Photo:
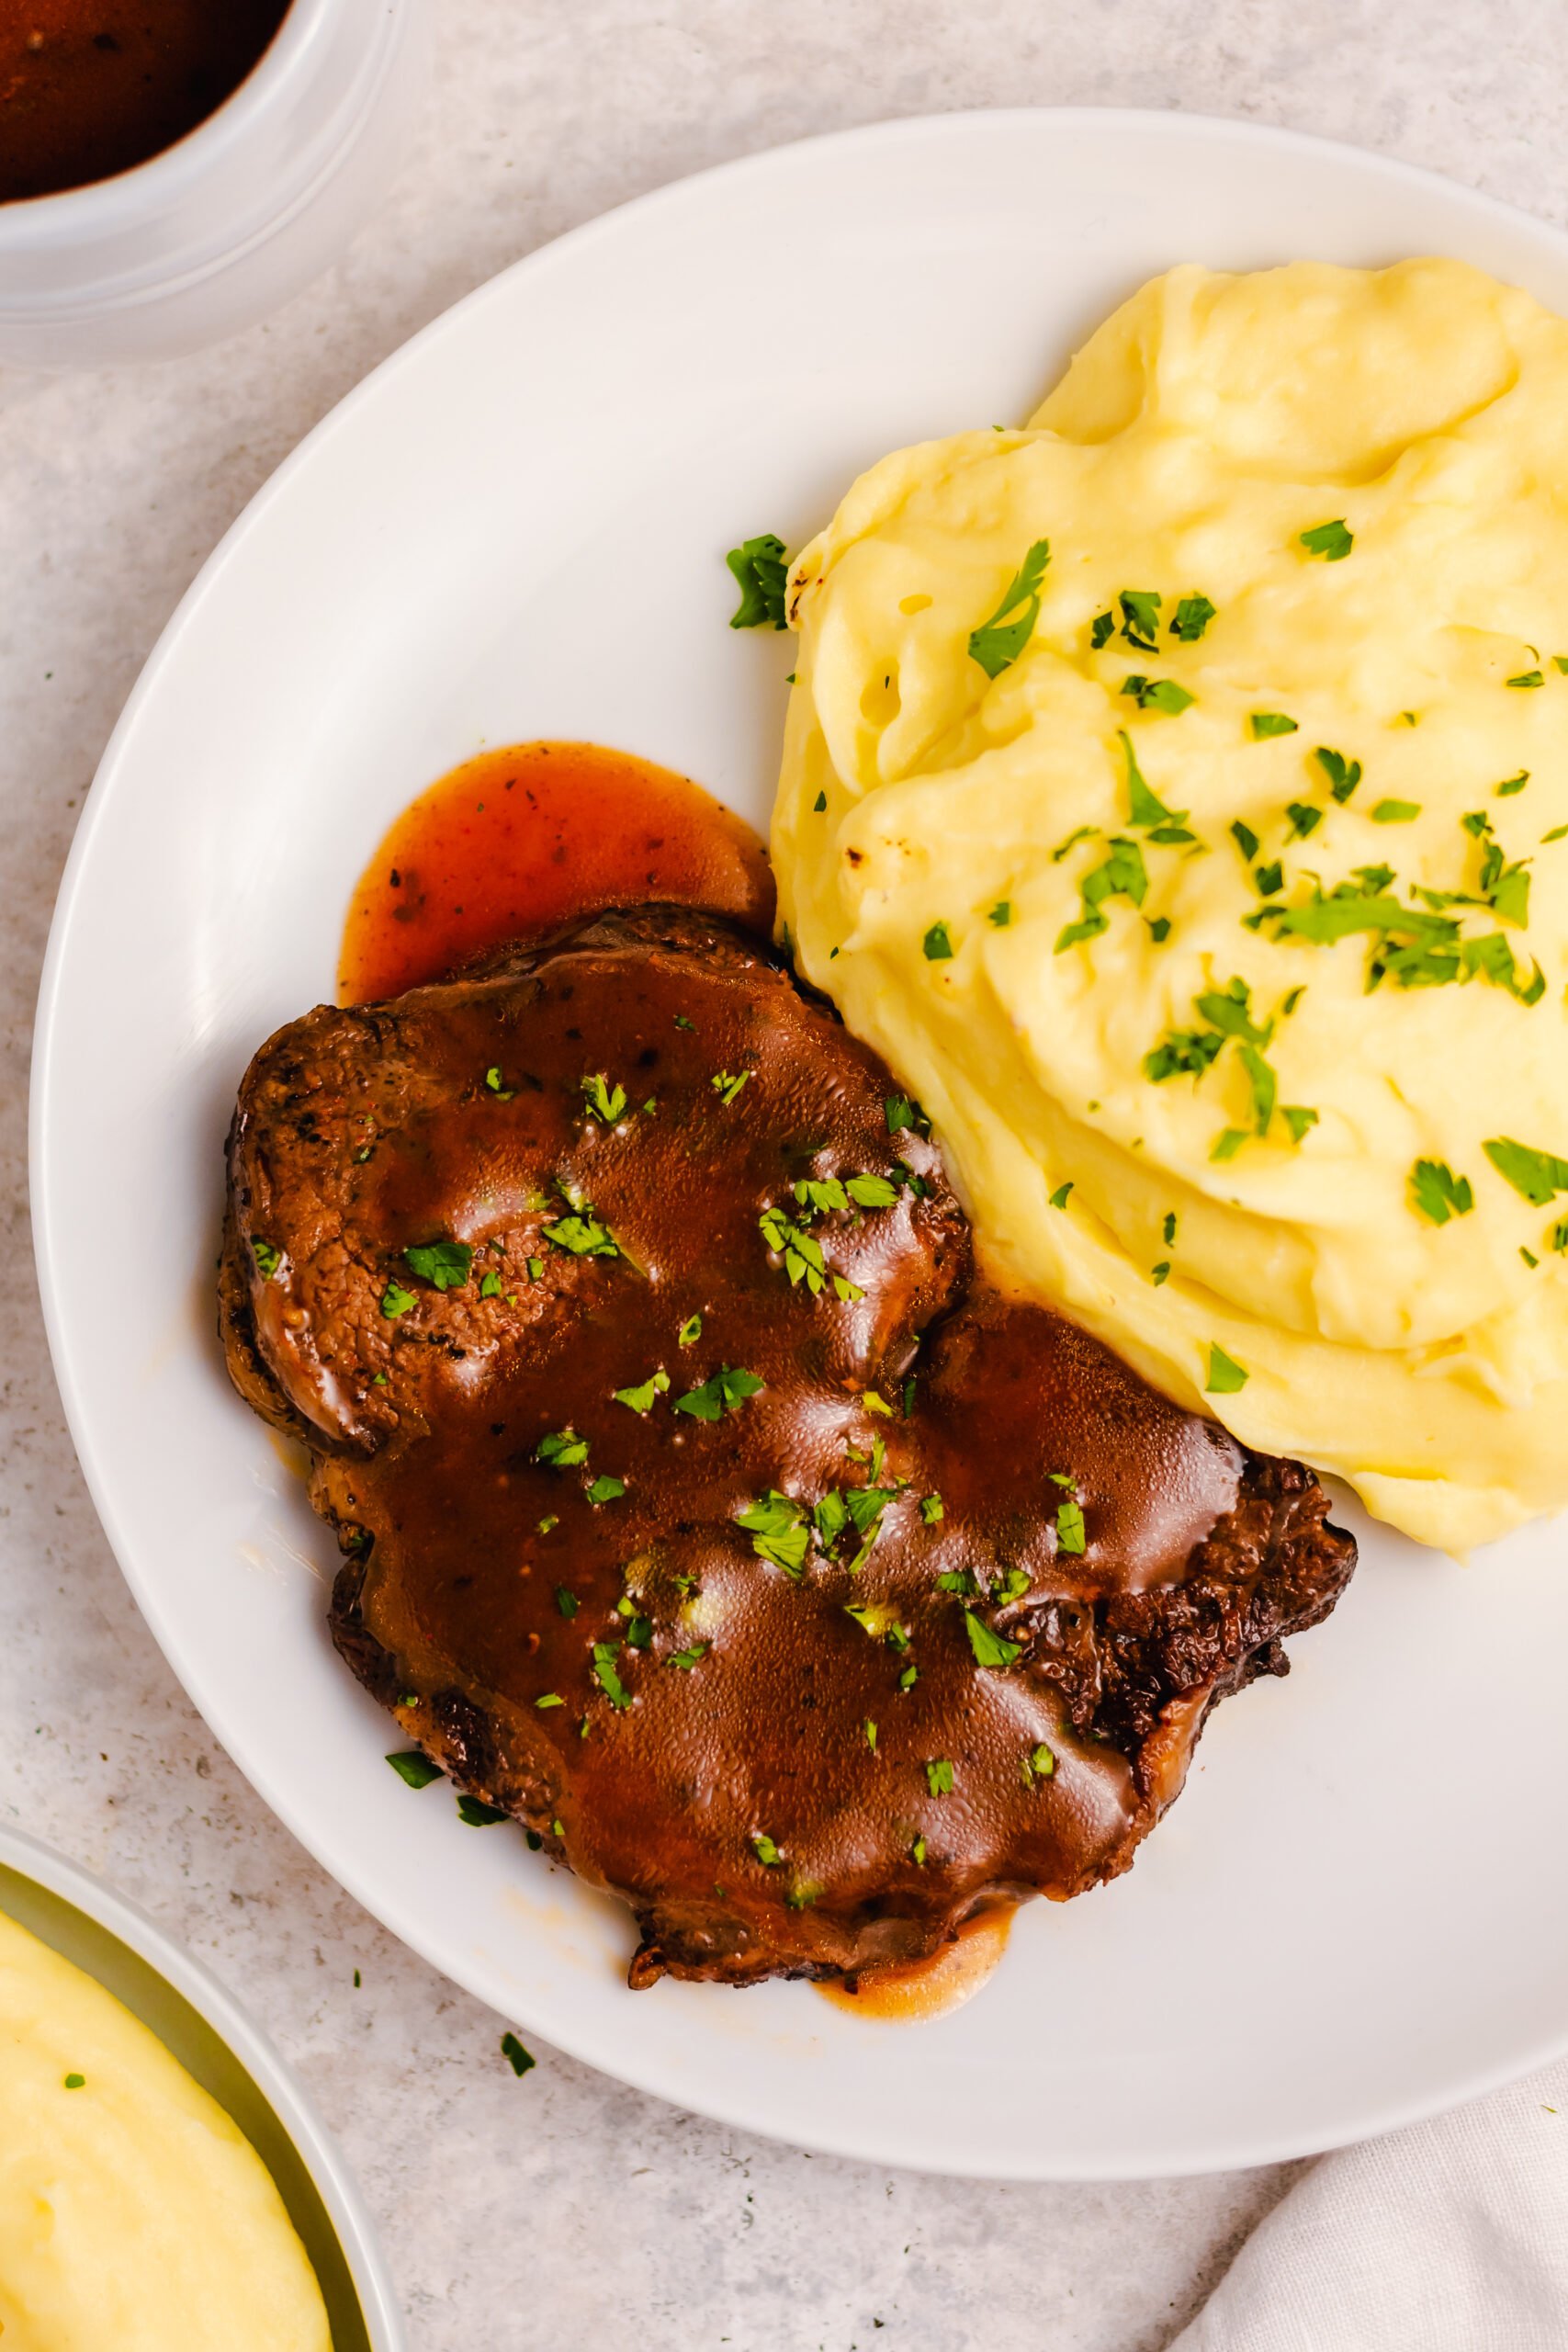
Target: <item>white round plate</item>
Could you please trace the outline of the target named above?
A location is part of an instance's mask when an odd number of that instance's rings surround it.
[[[255,1787],[328,1869],[392,1929],[504,2015],[625,2080],[739,2125],[882,2162],[1007,2178],[1136,2176],[1257,2164],[1378,2131],[1502,2080],[1568,2043],[1568,1856],[1559,1822],[1568,1768],[1568,1589],[1559,1532],[1538,1527],[1466,1570],[1358,1521],[1364,1564],[1333,1621],[1294,1644],[1295,1671],[1219,1711],[1182,1800],[1123,1881],[1071,1905],[1026,1909],[1001,1974],[968,2008],[916,2028],[853,2018],[801,1986],[624,1988],[629,1919],[504,1831],[461,1826],[444,1787],[411,1793],[382,1762],[391,1727],[331,1653],[322,1618],[334,1552],[265,1432],[229,1390],[213,1334],[224,1122],[244,1063],[268,1032],[330,993],[349,889],[387,822],[424,784],[483,745],[540,736],[599,738],[694,775],[761,826],[770,806],[792,639],[730,633],[727,548],[769,529],[798,546],[863,465],[904,442],[1028,413],[1077,342],[1141,280],[1184,258],[1242,269],[1307,255],[1372,265],[1433,250],[1466,257],[1568,312],[1568,238],[1440,180],[1327,143],[1182,116],[1062,111],[911,120],[768,154],[664,190],[564,239],[483,288],[376,372],[293,455],[214,554],[153,653],[103,761],[62,888],[42,995],[34,1089],[34,1204],[45,1306],[67,1411],[107,1532],[174,1669]]]

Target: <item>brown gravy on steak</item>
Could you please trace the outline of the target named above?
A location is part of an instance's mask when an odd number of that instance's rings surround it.
[[[653,763],[592,743],[555,741],[503,747],[457,766],[428,788],[394,821],[361,876],[347,917],[339,967],[339,1003],[370,1003],[449,975],[485,952],[556,931],[587,911],[659,902],[702,907],[768,936],[774,918],[774,888],[764,848],[750,828],[694,783]]]
[[[310,1443],[313,1498],[344,1544],[333,1635],[355,1672],[468,1795],[524,1821],[534,1842],[630,1903],[644,1934],[629,1979],[838,1974],[863,2017],[935,2016],[976,1991],[1000,1955],[1010,1904],[1030,1891],[1063,1899],[1119,1871],[1176,1792],[1208,1706],[1257,1674],[1284,1671],[1279,1636],[1325,1615],[1354,1559],[1308,1472],[1258,1457],[1156,1395],[1083,1332],[974,1278],[966,1222],[920,1125],[893,1122],[892,1075],[781,969],[764,944],[773,883],[756,837],[692,783],[615,752],[543,743],[488,755],[434,786],[390,831],[357,893],[344,945],[344,995],[378,998],[532,933],[455,981],[349,1012],[321,1007],[272,1039],[247,1074],[232,1134],[223,1317],[231,1374],[259,1412]],[[815,1219],[838,1289],[819,1308],[759,1235],[759,1207],[841,1167],[894,1195]],[[776,1556],[734,1511],[777,1488],[825,1498],[876,1487],[865,1548],[822,1520],[810,1558]],[[738,1363],[755,1394],[695,1411],[700,1386]],[[1083,1516],[1073,1545],[1042,1476],[1069,1471]],[[601,1061],[628,1083],[595,1113],[589,1080]],[[640,1403],[627,1385],[662,1365],[665,1393]],[[564,1202],[584,1229],[558,1242]],[[588,1250],[599,1217],[617,1246]]]

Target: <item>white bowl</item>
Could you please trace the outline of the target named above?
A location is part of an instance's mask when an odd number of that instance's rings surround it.
[[[84,187],[0,205],[0,361],[49,368],[167,356],[238,331],[276,308],[334,260],[385,191],[411,135],[427,75],[431,35],[428,0],[294,0],[274,40],[249,75],[210,116],[174,145],[130,170]]]
[[[0,1825],[0,1909],[103,1985],[151,2030],[201,2086],[234,2119],[271,2174],[317,2274],[332,2324],[333,2352],[406,2352],[401,2316],[356,2185],[299,2083],[256,2024],[216,1979],[133,1905],[86,1871],[19,1830]]]

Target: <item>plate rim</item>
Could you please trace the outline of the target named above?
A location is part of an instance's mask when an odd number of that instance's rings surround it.
[[[57,1251],[51,1218],[51,1141],[44,1111],[54,1082],[59,1001],[85,873],[142,710],[196,616],[295,476],[433,341],[520,279],[543,277],[628,222],[677,206],[710,185],[763,175],[787,156],[966,134],[977,121],[1030,128],[1042,136],[1094,126],[1155,138],[1299,153],[1455,201],[1568,259],[1568,230],[1443,173],[1343,141],[1242,118],[1166,108],[1066,106],[973,108],[896,117],[784,141],[704,167],[641,192],[525,254],[468,290],[387,354],[313,424],[252,495],[206,557],[156,638],[107,740],[62,872],[39,981],[30,1058],[28,1171],[35,1270],[52,1370],[73,1446],[107,1543],[149,1629],[188,1701],[268,1809],[329,1876],[446,1981],[460,1984],[412,1908],[390,1905],[355,1860],[345,1868],[295,1805],[275,1791],[265,1757],[210,1724],[196,1693],[197,1666],[186,1657],[181,1629],[142,1573],[141,1549],[122,1523],[81,1402],[72,1345],[52,1270]],[[1568,2052],[1568,1997],[1560,2028],[1520,2054],[1481,2065],[1432,2091],[1388,2100],[1343,2132],[1303,2142],[1298,2134],[1249,2132],[1152,2171],[1137,2155],[1054,2165],[1046,2153],[1027,2170],[967,2153],[961,2165],[909,2154],[873,2129],[826,2128],[804,2141],[786,2124],[761,2120],[743,2098],[728,2099],[719,2082],[698,2100],[674,2070],[626,2053],[608,2064],[588,2034],[558,2026],[534,2030],[570,2057],[637,2090],[739,2131],[860,2163],[935,2177],[1008,2181],[1085,2182],[1189,2177],[1304,2158],[1415,2124],[1517,2080]]]

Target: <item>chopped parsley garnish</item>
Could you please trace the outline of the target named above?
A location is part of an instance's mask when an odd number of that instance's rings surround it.
[[[1036,626],[1041,605],[1040,585],[1050,560],[1049,540],[1033,542],[990,617],[969,635],[968,654],[992,681],[1018,659]]]
[[[1235,820],[1229,829],[1233,838],[1236,842],[1245,859],[1249,862],[1255,858],[1261,845],[1259,836],[1241,820]]]
[[[1528,984],[1519,978],[1511,948],[1501,933],[1461,939],[1459,921],[1448,914],[1404,906],[1388,893],[1394,876],[1386,866],[1356,868],[1353,878],[1339,884],[1325,897],[1318,888],[1312,899],[1298,907],[1266,906],[1244,921],[1255,930],[1267,921],[1277,924],[1279,933],[1298,936],[1318,944],[1329,944],[1360,932],[1374,935],[1367,982],[1369,991],[1388,976],[1401,988],[1440,985],[1480,978],[1505,988],[1522,1004],[1534,1005],[1545,992],[1545,980],[1538,967]]]
[[[589,1502],[599,1505],[622,1498],[626,1491],[625,1481],[609,1475],[600,1475],[585,1489]]]
[[[1283,869],[1280,861],[1275,860],[1257,866],[1254,870],[1253,879],[1256,888],[1264,899],[1277,895],[1283,888]]]
[[[674,1025],[682,1030],[695,1034],[695,1024],[689,1017],[678,1012],[673,1017]]]
[[[691,1346],[701,1336],[703,1326],[702,1315],[698,1312],[693,1314],[682,1325],[677,1336],[678,1344],[682,1347]]]
[[[63,2078],[63,2087],[68,2090],[76,2090],[85,2086],[85,2075],[79,2072],[70,2072]]]
[[[468,1792],[460,1792],[457,1800],[457,1809],[459,1819],[465,1826],[497,1826],[507,1821],[510,1816],[503,1809],[493,1807]]]
[[[264,1281],[272,1281],[282,1261],[282,1253],[277,1248],[263,1239],[253,1238],[250,1246],[257,1270]]]
[[[944,1758],[928,1760],[924,1768],[930,1792],[933,1798],[952,1793],[953,1786],[953,1770],[951,1760]]]
[[[1292,734],[1299,730],[1299,722],[1282,712],[1255,711],[1249,715],[1249,726],[1253,740],[1258,741]]]
[[[443,1777],[442,1769],[422,1751],[416,1749],[389,1754],[385,1759],[400,1779],[412,1789],[418,1790]]]
[[[771,533],[748,539],[727,554],[726,560],[740,590],[740,602],[728,625],[733,628],[771,626],[781,631],[786,625],[786,582],[789,560],[784,542]]]
[[[717,1422],[725,1412],[732,1412],[765,1386],[763,1380],[747,1369],[725,1366],[705,1383],[673,1401],[673,1409],[705,1422]]]
[[[1332,797],[1337,803],[1344,804],[1351,797],[1362,777],[1362,766],[1359,761],[1347,762],[1341,753],[1328,747],[1319,746],[1314,751],[1314,757],[1322,768],[1327,779]]]
[[[1125,679],[1121,689],[1122,695],[1134,698],[1140,709],[1153,709],[1168,715],[1179,715],[1194,703],[1195,696],[1176,681],[1168,678],[1150,678],[1134,673]]]
[[[669,1654],[664,1661],[666,1666],[689,1672],[708,1654],[710,1644],[699,1642],[685,1649]]]
[[[538,2064],[515,2034],[509,2030],[501,2037],[501,2052],[519,2079]]]
[[[508,1101],[513,1098],[515,1090],[505,1088],[502,1081],[502,1072],[499,1066],[492,1066],[486,1069],[484,1082],[486,1086],[499,1100]]]
[[[595,1256],[615,1257],[620,1254],[619,1247],[609,1230],[596,1216],[591,1208],[584,1208],[542,1227],[544,1238],[555,1247],[574,1256]]]
[[[426,1245],[418,1245],[406,1249],[403,1254],[413,1273],[418,1277],[428,1282],[440,1293],[467,1284],[474,1252],[472,1247],[459,1242],[446,1240]]]
[[[923,937],[922,944],[923,954],[928,961],[948,960],[953,956],[953,950],[947,923],[942,920],[930,925]]]
[[[922,1522],[928,1526],[941,1523],[944,1518],[944,1509],[942,1496],[936,1491],[922,1498],[919,1505]]]
[[[874,1754],[877,1747],[878,1727],[874,1720],[866,1717],[862,1725],[867,1747]]]
[[[1192,643],[1201,639],[1210,622],[1215,617],[1216,608],[1204,594],[1192,594],[1179,599],[1173,617],[1168,626],[1169,632],[1184,643]]]
[[[1081,1506],[1076,1499],[1066,1498],[1056,1508],[1055,1527],[1059,1550],[1065,1554],[1082,1555],[1086,1547],[1085,1523]]]
[[[780,1567],[794,1580],[799,1581],[811,1541],[811,1527],[804,1506],[775,1489],[736,1514],[737,1523],[752,1535],[752,1548],[758,1555]]]
[[[1532,689],[1541,687],[1544,683],[1543,673],[1539,668],[1508,677],[1505,683],[1510,689]]]
[[[1156,1084],[1180,1073],[1201,1078],[1223,1048],[1224,1038],[1214,1031],[1172,1031],[1143,1058],[1144,1075]]]
[[[594,1643],[592,1650],[592,1669],[594,1678],[616,1712],[626,1712],[631,1704],[631,1697],[620,1678],[615,1663],[617,1645],[613,1641]]]
[[[1120,835],[1111,840],[1108,859],[1083,877],[1079,885],[1083,913],[1078,921],[1065,926],[1055,941],[1054,953],[1060,954],[1071,946],[1099,935],[1109,928],[1109,919],[1102,910],[1107,899],[1124,896],[1134,906],[1141,906],[1148,887],[1147,874],[1138,844]]]
[[[796,1221],[787,1216],[780,1208],[769,1208],[759,1216],[759,1227],[769,1251],[781,1257],[792,1288],[804,1280],[810,1294],[817,1296],[823,1289],[828,1271],[820,1244]]]
[[[918,1866],[924,1866],[927,1859],[928,1849],[927,1841],[923,1835],[916,1838],[910,1849],[911,1858]]]
[[[1157,650],[1158,617],[1163,600],[1159,593],[1135,590],[1123,591],[1119,594],[1117,601],[1122,616],[1121,633],[1123,639],[1140,650],[1150,651]]]
[[[1075,1187],[1075,1180],[1067,1180],[1049,1194],[1049,1205],[1058,1210],[1065,1210],[1068,1200]]]
[[[1286,814],[1290,821],[1290,831],[1292,838],[1307,838],[1322,821],[1324,812],[1314,805],[1298,801],[1287,803]]]
[[[1232,1394],[1239,1392],[1246,1385],[1249,1376],[1248,1372],[1233,1359],[1216,1343],[1210,1343],[1208,1374],[1204,1384],[1205,1394]]]
[[[1001,899],[987,910],[987,921],[996,928],[1005,928],[1010,925],[1013,912],[1011,902]]]
[[[1534,1206],[1549,1205],[1558,1192],[1568,1192],[1568,1159],[1528,1147],[1510,1138],[1501,1137],[1484,1141],[1483,1148],[1493,1166],[1521,1196]]]
[[[543,1711],[561,1707],[565,1702],[558,1693],[547,1692],[536,1699],[535,1705],[536,1710]]]
[[[584,1464],[588,1457],[588,1442],[581,1437],[570,1426],[558,1431],[549,1432],[542,1437],[535,1450],[535,1460],[562,1469]]]
[[[1552,1227],[1548,1238],[1551,1249],[1557,1254],[1568,1254],[1568,1218],[1557,1222]]]
[[[379,1312],[387,1319],[396,1319],[411,1310],[417,1304],[414,1295],[403,1288],[393,1279],[389,1279],[379,1302]]]
[[[1051,852],[1052,863],[1060,863],[1080,841],[1092,837],[1100,829],[1092,825],[1083,824],[1077,828]]]
[[[547,1535],[558,1523],[558,1517],[555,1514],[547,1514],[536,1522],[536,1532],[541,1535]],[[563,1614],[570,1613],[563,1610]]]
[[[1055,1760],[1052,1750],[1043,1743],[1038,1743],[1023,1760],[1023,1773],[1026,1781],[1032,1778],[1050,1778],[1055,1770]]]
[[[668,1391],[670,1385],[669,1375],[661,1369],[650,1375],[647,1381],[637,1386],[630,1386],[613,1392],[613,1401],[616,1401],[639,1415],[646,1415],[651,1408],[658,1396]]]
[[[1306,1134],[1320,1122],[1320,1114],[1314,1107],[1296,1105],[1281,1105],[1280,1114],[1287,1125],[1292,1145],[1299,1146]]]
[[[920,1105],[910,1098],[896,1096],[885,1100],[885,1115],[889,1135],[908,1131],[926,1137],[930,1133],[930,1122]]]
[[[1165,846],[1192,842],[1196,838],[1187,828],[1187,811],[1171,811],[1149,787],[1138,766],[1130,737],[1124,729],[1117,730],[1125,763],[1129,801],[1129,822],[1137,829],[1148,831],[1151,841]]]
[[[1172,927],[1169,918],[1163,916],[1146,920],[1153,942],[1156,944],[1163,944],[1169,934]]]
[[[1374,804],[1370,812],[1371,820],[1380,824],[1403,823],[1413,821],[1421,815],[1421,805],[1400,798],[1386,797]]]
[[[1155,1287],[1162,1286],[1168,1278],[1171,1271],[1171,1266],[1169,1261],[1162,1261],[1154,1265],[1151,1270],[1151,1282]]]
[[[1528,927],[1530,878],[1526,864],[1518,863],[1503,868],[1491,888],[1490,902],[1499,920],[1518,928]]]
[[[1342,560],[1349,554],[1354,543],[1353,534],[1348,529],[1343,518],[1337,518],[1299,533],[1299,543],[1310,553],[1331,562]]]
[[[753,1833],[750,1841],[759,1861],[769,1868],[780,1865],[784,1858],[780,1849],[771,1836],[764,1833]]]
[[[555,1597],[558,1609],[562,1617],[570,1621],[578,1613],[580,1604],[576,1595],[571,1589],[563,1585],[557,1588]]]
[[[1451,1216],[1469,1214],[1473,1206],[1473,1192],[1468,1178],[1456,1178],[1449,1164],[1424,1159],[1416,1160],[1410,1174],[1410,1189],[1415,1208],[1438,1227],[1448,1223]]]
[[[537,1282],[542,1278],[544,1261],[536,1256],[530,1256],[526,1261],[526,1270],[531,1280]]]
[[[1530,771],[1526,769],[1518,772],[1514,775],[1500,782],[1495,787],[1496,797],[1512,797],[1522,791],[1530,780]]]
[[[1110,611],[1105,611],[1095,616],[1091,623],[1090,633],[1091,649],[1097,650],[1101,650],[1113,635],[1115,628],[1114,615]]]
[[[919,1679],[919,1668],[912,1663],[906,1667],[899,1676],[897,1687],[901,1692],[907,1692],[914,1687]]]
[[[1001,1668],[1011,1665],[1021,1654],[1021,1645],[999,1636],[970,1608],[964,1612],[973,1654],[976,1664],[982,1668]]]
[[[747,1069],[734,1074],[725,1069],[714,1073],[710,1080],[711,1087],[719,1097],[721,1103],[727,1106],[731,1104],[737,1100],[746,1084],[755,1073],[751,1069]]]
[[[585,1076],[580,1081],[581,1090],[585,1098],[589,1113],[606,1125],[615,1125],[625,1114],[627,1099],[624,1090],[619,1084],[610,1089],[605,1073],[600,1072]]]
[[[1256,1131],[1260,1136],[1265,1135],[1274,1112],[1277,1091],[1277,1083],[1273,1070],[1254,1046],[1244,1043],[1238,1046],[1238,1054],[1247,1075],[1252,1096]]]
[[[812,813],[824,813],[828,807],[826,790],[820,790],[812,805]]]
[[[502,1285],[501,1276],[494,1269],[487,1271],[481,1278],[479,1288],[480,1298],[486,1298],[500,1295],[502,1292]]]

